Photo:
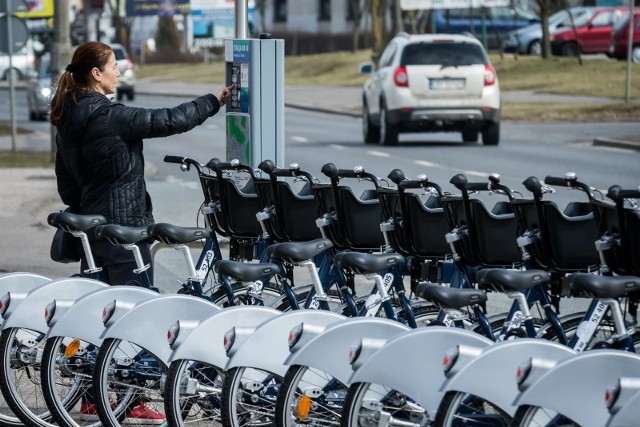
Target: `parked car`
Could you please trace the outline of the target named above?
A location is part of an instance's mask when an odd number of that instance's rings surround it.
[[[53,92],[51,70],[50,71],[51,61],[50,54],[47,53],[41,57],[39,66],[36,72],[31,73],[26,85],[27,102],[30,120],[45,120],[48,113]]]
[[[449,9],[447,18],[447,11],[443,9],[434,9],[430,11],[432,15],[427,26],[427,32],[458,34],[473,33],[477,38],[482,39],[483,29],[482,13],[486,11],[484,22],[487,36],[487,48],[498,48],[502,46],[502,41],[508,32],[523,27],[539,22],[539,17],[529,10],[519,6],[511,7],[503,6],[504,7],[478,8],[465,8]]]
[[[503,46],[504,51],[510,53],[516,52],[522,54],[527,54],[539,56],[542,54],[542,28],[541,23],[535,23],[510,32],[506,35]],[[571,18],[568,11],[563,9],[550,16],[548,20],[549,30],[549,35],[563,28],[567,28],[571,26]],[[591,15],[596,9],[593,7],[587,7],[580,6],[569,9],[574,21],[581,19],[586,15]]]
[[[23,79],[33,71],[35,67],[35,56],[28,42],[27,45],[17,52],[13,53],[11,56],[11,68],[9,68],[9,55],[3,52],[0,52],[0,78],[3,80],[8,80],[10,75],[13,73],[14,81]]]
[[[609,49],[609,55],[621,60],[626,60],[628,56],[629,26],[629,13],[624,18],[618,21],[614,26],[612,33]],[[640,63],[640,11],[636,11],[634,14],[634,28],[631,58],[634,63]]]
[[[570,26],[562,29],[556,32],[551,35],[551,47],[553,55],[572,56],[577,56],[578,53],[587,54],[608,53],[612,30],[614,25],[618,20],[623,18],[628,12],[628,7],[603,7],[597,9],[591,16],[587,15],[578,20],[574,20],[575,30]]]
[[[447,34],[413,35],[400,33],[391,40],[381,55],[378,68],[374,71],[371,63],[360,64],[361,72],[372,74],[363,87],[363,135],[366,143],[380,143],[384,145],[397,145],[399,132],[461,132],[463,141],[476,142],[481,132],[484,145],[498,145],[500,137],[500,113],[501,109],[500,90],[497,75],[482,44],[474,37]]]
[[[128,100],[135,100],[135,78],[134,65],[123,45],[117,44],[110,44],[111,47],[114,53],[118,68],[120,71],[121,75],[118,79],[117,94],[117,99],[121,101],[126,93]]]

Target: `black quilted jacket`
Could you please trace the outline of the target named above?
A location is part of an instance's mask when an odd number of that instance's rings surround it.
[[[144,178],[143,139],[168,136],[188,131],[215,114],[219,109],[218,99],[211,94],[203,96],[173,108],[151,109],[129,107],[119,103],[113,103],[106,97],[96,92],[83,92],[78,94],[78,104],[74,103],[70,96],[66,100],[62,123],[58,126],[56,139],[57,149],[55,168],[59,195],[64,203],[78,213],[101,214],[111,223],[130,226],[146,226],[153,223],[152,208]]]

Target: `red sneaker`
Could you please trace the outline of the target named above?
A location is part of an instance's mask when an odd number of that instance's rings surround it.
[[[131,409],[123,423],[123,424],[128,425],[154,425],[163,424],[166,420],[166,415],[159,413],[148,407],[146,405],[143,401],[139,405]]]
[[[85,421],[95,421],[99,420],[96,409],[96,405],[91,403],[82,402],[80,412],[80,420]]]

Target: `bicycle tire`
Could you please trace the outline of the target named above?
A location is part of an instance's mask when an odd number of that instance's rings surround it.
[[[223,288],[219,288],[212,296],[212,302],[222,308],[239,305],[258,305],[258,304],[255,298],[247,294],[247,287],[242,284],[243,283],[232,283],[232,293],[234,297],[234,304],[230,303],[227,293]],[[283,292],[277,284],[269,283],[263,287],[262,298],[264,306],[270,306],[275,301],[280,298]]]
[[[41,378],[44,397],[48,407],[56,423],[63,427],[92,426],[99,426],[100,422],[96,415],[94,423],[89,417],[81,415],[81,408],[82,398],[91,392],[91,379],[93,370],[95,366],[95,359],[97,348],[93,352],[90,344],[78,341],[78,351],[73,355],[67,355],[66,351],[70,343],[74,343],[73,338],[61,337],[53,337],[46,341],[41,364]]]
[[[583,351],[595,348],[609,348],[610,346],[606,344],[611,337],[611,336],[615,334],[615,325],[608,312],[596,328],[591,339]],[[561,324],[569,342],[572,336],[576,333],[582,322],[583,318],[571,318]],[[559,342],[559,339],[556,332],[553,328],[549,328],[544,332],[546,332],[541,338],[551,341]],[[636,353],[640,353],[640,331],[636,331],[631,337]]]
[[[238,367],[226,371],[222,391],[222,398],[221,415],[223,426],[230,427],[258,426],[262,427],[273,426],[275,415],[276,398],[282,379],[267,372],[252,368]],[[243,387],[248,384],[255,386],[262,385],[256,390],[249,390]]]
[[[40,376],[36,373],[40,368],[40,364],[37,360],[37,355],[41,352],[43,345],[41,333],[23,328],[7,328],[0,335],[0,351],[2,355],[2,365],[0,369],[0,385],[5,401],[15,418],[6,417],[8,421],[14,425],[50,426],[51,414],[45,403],[40,382]],[[16,424],[15,419],[19,419],[21,423]]]
[[[140,401],[152,404],[148,407],[157,412],[164,413],[164,401],[161,395],[160,381],[167,368],[161,361],[136,344],[120,339],[109,338],[104,340],[99,350],[92,379],[93,392],[98,415],[103,426],[108,427],[118,427],[124,421],[129,410],[138,405]],[[132,365],[144,373],[147,378],[136,378],[136,370],[131,368]],[[167,426],[166,421],[156,425]],[[128,363],[132,363],[124,366],[122,362]]]
[[[275,417],[275,427],[292,427],[300,425],[311,425],[320,427],[339,426],[342,415],[342,411],[344,404],[344,399],[348,390],[347,386],[334,379],[331,375],[316,369],[300,365],[291,365],[285,375],[277,397]],[[303,397],[303,391],[300,384],[322,390],[322,395],[311,399],[308,413],[301,419],[296,408]],[[330,391],[326,390],[329,384]]]
[[[518,408],[513,418],[512,427],[580,427],[580,425],[568,418],[551,410],[535,406],[526,405],[518,407]]]
[[[167,424],[171,427],[181,427],[197,425],[210,425],[215,422],[219,423],[221,419],[220,414],[221,398],[219,393],[207,390],[208,387],[220,389],[224,376],[222,369],[200,362],[189,360],[178,360],[171,363],[168,372],[164,395]],[[197,393],[189,395],[183,392],[186,380],[196,380],[195,388]]]
[[[388,400],[389,403],[383,403],[380,407],[386,412],[390,413],[394,418],[422,425],[428,415],[425,410],[418,405],[410,401],[404,396],[388,387],[380,385],[368,383],[352,383],[347,393],[342,414],[341,426],[346,427],[368,425],[377,425],[378,419],[376,411],[367,408],[364,402],[369,401],[381,402],[385,396],[392,396]],[[378,406],[377,404],[370,407]]]
[[[473,395],[467,393],[456,391],[449,391],[444,396],[440,402],[433,424],[442,427],[457,427],[463,425],[489,425],[495,427],[508,427],[512,420],[508,414],[490,402]]]

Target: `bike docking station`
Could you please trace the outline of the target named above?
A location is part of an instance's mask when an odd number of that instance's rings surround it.
[[[259,39],[248,39],[247,0],[235,1],[235,39],[225,39],[226,85],[236,84],[230,100],[226,105],[226,161],[237,159],[242,163],[256,167],[262,160],[270,159],[282,166],[284,161],[284,39],[271,39],[269,34],[262,34]]]

